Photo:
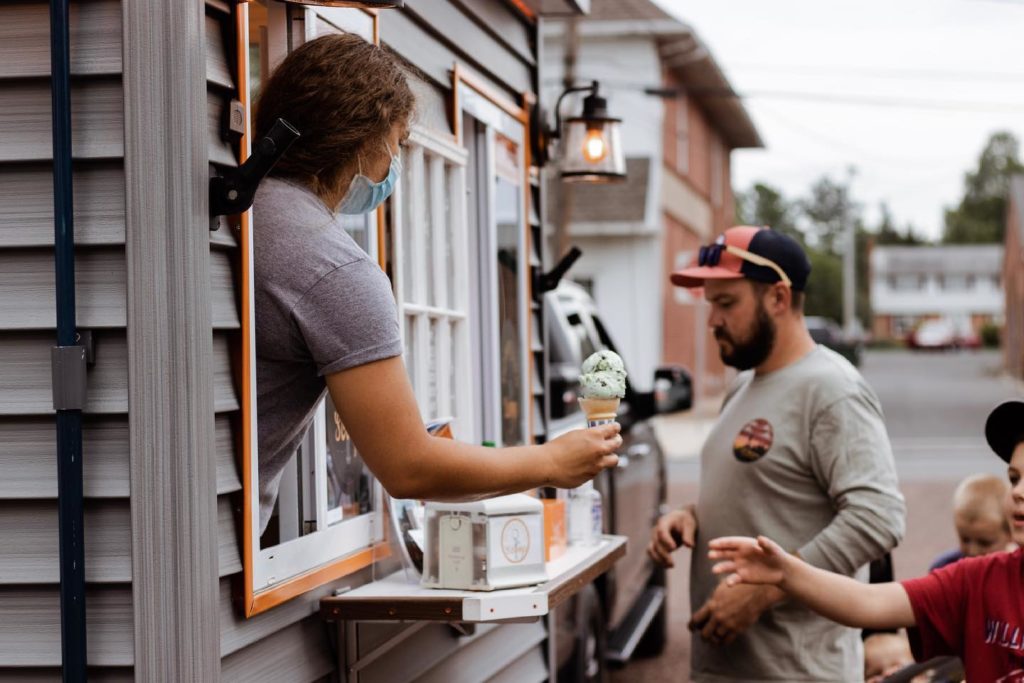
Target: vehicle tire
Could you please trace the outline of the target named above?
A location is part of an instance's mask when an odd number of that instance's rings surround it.
[[[607,639],[605,616],[597,591],[591,583],[577,595],[577,609],[576,630],[573,655],[562,669],[558,678],[558,682],[585,683],[607,683],[607,664],[604,656]]]
[[[633,656],[643,658],[656,657],[662,654],[667,646],[669,629],[668,614],[668,599],[667,594],[665,600],[639,642]],[[649,585],[667,588],[667,575],[665,567],[655,567],[654,571]]]

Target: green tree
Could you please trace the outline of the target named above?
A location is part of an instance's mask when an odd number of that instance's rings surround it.
[[[801,210],[808,224],[808,232],[814,239],[815,245],[832,254],[841,254],[844,248],[844,233],[848,224],[859,222],[862,206],[853,200],[850,182],[856,173],[852,166],[848,171],[847,182],[836,181],[828,176],[824,176],[814,182],[810,188],[808,197],[800,201]]]
[[[741,217],[743,222],[748,225],[768,226],[778,231],[793,237],[803,244],[806,238],[797,224],[799,216],[799,207],[785,197],[780,190],[765,183],[757,182],[748,191],[737,194],[737,215]]]
[[[804,311],[806,315],[826,317],[838,322],[842,321],[842,262],[840,257],[822,250],[807,247],[807,252],[811,265],[811,274],[805,292]]]
[[[873,235],[875,245],[903,245],[912,246],[926,244],[927,242],[915,234],[912,226],[908,224],[904,230],[900,230],[897,226],[887,203],[883,201],[879,205],[880,219]]]
[[[1011,132],[1001,131],[990,136],[979,158],[977,168],[964,175],[964,195],[956,208],[945,210],[944,243],[987,243],[1002,242],[1004,237],[1007,194],[1011,176],[1024,170],[1019,158],[1019,141]]]

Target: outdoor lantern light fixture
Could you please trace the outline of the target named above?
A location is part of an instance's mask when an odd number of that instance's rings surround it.
[[[599,81],[592,81],[590,85],[570,88],[563,92],[555,105],[556,130],[551,133],[551,138],[562,138],[561,178],[567,182],[612,182],[626,180],[626,170],[621,138],[621,119],[609,117],[607,110],[607,100],[599,95]],[[583,103],[583,111],[581,116],[570,118],[564,121],[564,135],[560,109],[563,99],[568,95],[577,92],[589,92]]]

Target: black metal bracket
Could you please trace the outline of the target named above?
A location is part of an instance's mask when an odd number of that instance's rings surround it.
[[[86,360],[87,366],[91,366],[95,364],[95,351],[92,330],[78,330],[75,334],[75,339],[78,344],[79,345],[84,347],[86,352]]]
[[[209,208],[211,217],[236,214],[244,212],[252,205],[256,191],[260,183],[294,141],[300,136],[300,132],[285,120],[279,118],[266,135],[254,144],[251,156],[240,167],[223,169],[220,175],[211,178],[209,182]],[[211,227],[219,224],[211,220]]]
[[[536,273],[535,275],[532,289],[534,298],[540,301],[544,294],[555,289],[561,280],[572,266],[582,256],[582,252],[578,247],[573,246],[554,267],[546,273]]]

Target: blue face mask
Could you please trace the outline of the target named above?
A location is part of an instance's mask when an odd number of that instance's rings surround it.
[[[362,174],[360,161],[359,173],[353,177],[349,187],[339,206],[339,212],[343,214],[352,215],[364,214],[373,211],[390,196],[398,179],[401,174],[402,166],[400,155],[392,155],[388,176],[384,180],[377,182]]]

